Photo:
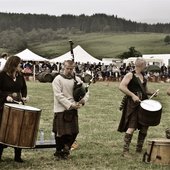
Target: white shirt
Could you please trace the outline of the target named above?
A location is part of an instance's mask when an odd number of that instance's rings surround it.
[[[73,96],[73,89],[74,83],[74,79],[66,79],[61,76],[61,75],[57,75],[59,76],[56,76],[52,83],[52,85],[54,96],[54,112],[63,112],[64,110],[68,110],[73,103],[75,103]],[[89,95],[87,92],[84,98],[87,102]],[[82,82],[80,78],[76,76],[76,80],[79,82]]]

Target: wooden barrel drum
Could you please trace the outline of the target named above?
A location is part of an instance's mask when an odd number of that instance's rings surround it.
[[[158,164],[170,165],[170,139],[166,139],[162,138],[163,139],[154,139],[148,140],[148,146],[147,151],[144,155],[144,161],[149,163],[149,162],[153,163]]]
[[[6,103],[3,110],[2,119],[0,126],[0,143],[11,146],[22,148],[34,148],[36,143],[36,140],[38,132],[40,118],[41,114],[41,110],[40,109],[29,106],[22,105],[16,104],[12,104]]]
[[[89,83],[91,81],[92,77],[90,74],[86,74],[83,79],[85,80],[82,80],[86,83]]]
[[[41,82],[45,82],[43,83],[48,82],[52,82],[53,81],[53,77],[50,73],[46,72],[42,72],[37,75],[37,79]]]

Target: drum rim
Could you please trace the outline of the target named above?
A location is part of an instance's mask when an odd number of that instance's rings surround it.
[[[6,106],[18,109],[23,109],[29,111],[41,111],[41,109],[30,106],[26,105],[22,105],[13,103],[5,103],[4,106]]]
[[[143,100],[140,104],[140,105],[142,109],[147,110],[147,111],[151,111],[152,112],[152,111],[155,112],[155,111],[160,111],[162,109],[162,104],[158,101],[157,100],[153,100],[153,99],[145,99],[145,100]],[[143,106],[146,106],[147,104],[143,104],[148,101],[150,102],[153,102],[159,104],[160,107],[156,109],[153,110],[149,110],[149,109]],[[148,103],[149,104],[149,103]]]
[[[154,143],[154,145],[159,145],[157,144],[162,145],[166,145],[164,144],[169,145],[170,143],[170,139],[162,138],[154,138],[152,139],[148,139],[147,142],[148,144],[152,144],[153,141]]]

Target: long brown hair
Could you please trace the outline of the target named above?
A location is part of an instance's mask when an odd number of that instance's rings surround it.
[[[18,66],[20,64],[21,60],[18,56],[10,56],[7,60],[5,65],[3,69],[4,72],[8,73],[9,76],[13,77],[13,74]],[[18,73],[20,74],[19,71]]]

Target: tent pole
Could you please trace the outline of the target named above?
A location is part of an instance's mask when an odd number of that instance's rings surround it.
[[[35,62],[33,65],[33,79],[35,82]]]

